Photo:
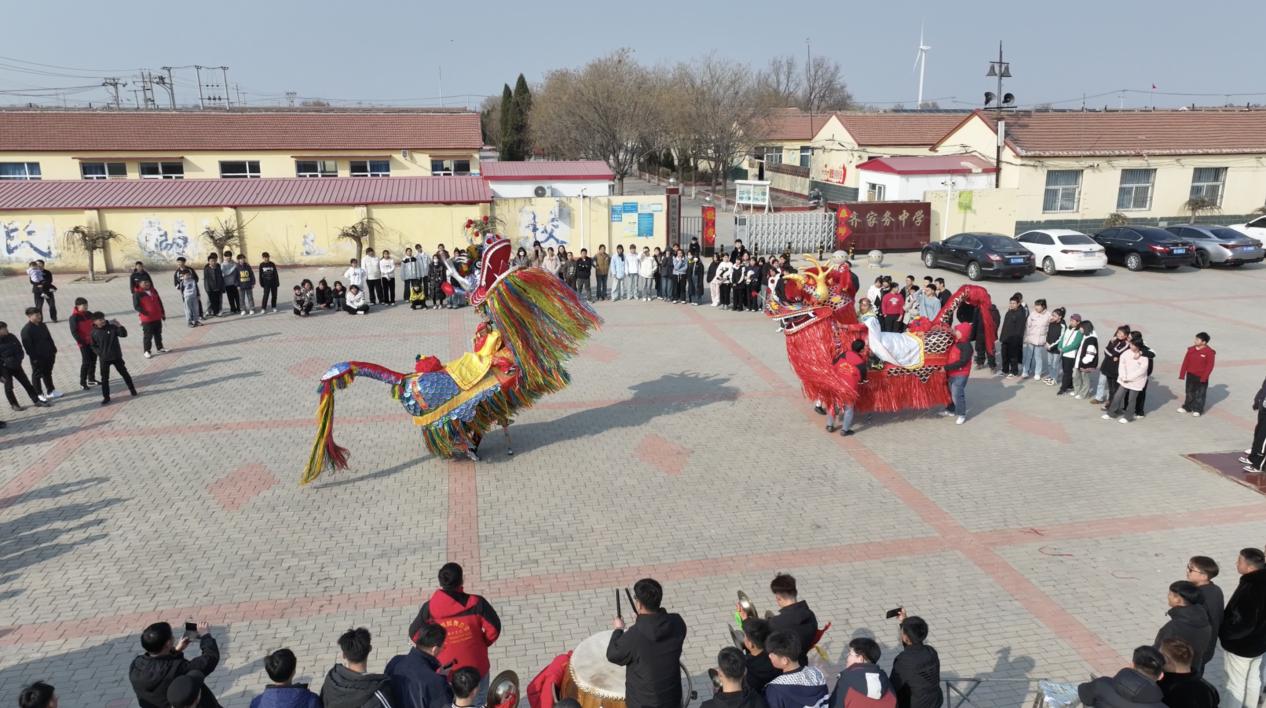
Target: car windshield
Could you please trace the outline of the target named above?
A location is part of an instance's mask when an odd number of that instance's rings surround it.
[[[1232,229],[1224,227],[1214,227],[1209,230],[1217,239],[1227,241],[1234,241],[1245,240],[1245,234]]]
[[[1061,244],[1068,245],[1094,245],[1095,243],[1090,237],[1080,234],[1071,234],[1069,235],[1062,235],[1058,237]]]
[[[1017,246],[1015,242],[1010,238],[999,236],[979,236],[978,238],[985,248],[995,250],[1016,250]]]

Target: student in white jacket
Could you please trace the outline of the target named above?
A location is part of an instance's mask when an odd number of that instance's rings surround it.
[[[651,254],[649,247],[644,247],[639,260],[638,272],[640,283],[640,292],[634,293],[634,297],[650,302],[653,298],[654,292],[654,275],[656,267],[655,261]]]
[[[389,305],[394,305],[396,300],[396,263],[389,250],[383,249],[379,263],[379,268],[381,276],[381,283],[380,302]]]
[[[626,275],[625,288],[630,299],[637,299],[641,291],[640,262],[640,258],[636,246],[632,245],[625,254]]]
[[[343,275],[343,279],[346,283],[347,287],[356,286],[363,292],[366,284],[366,274],[363,268],[361,268],[357,259],[354,258],[349,260],[349,266],[345,271]]]
[[[365,270],[366,284],[365,288],[368,292],[369,304],[376,304],[383,301],[382,292],[382,276],[380,268],[380,262],[373,249],[366,249],[361,261],[361,267]]]
[[[346,301],[343,310],[351,315],[362,314],[368,314],[369,310],[369,306],[366,302],[364,292],[356,285],[352,285],[347,289]]]

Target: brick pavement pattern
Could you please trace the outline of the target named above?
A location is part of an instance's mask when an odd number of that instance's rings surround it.
[[[499,432],[488,436],[480,465],[432,459],[384,385],[366,379],[338,394],[338,439],[352,450],[352,470],[299,489],[297,479],[312,438],[316,382],[330,362],[358,358],[405,370],[418,352],[448,357],[464,351],[476,320],[472,310],[414,312],[398,305],[355,318],[332,312],[301,321],[288,312],[216,321],[189,331],[176,316],[167,321],[169,354],[143,359],[125,276],[92,284],[58,274],[63,314],[78,295],[130,327],[124,350],[142,396],[100,408],[98,391],[75,391],[77,356],[64,321],[51,326],[61,350],[55,380],[67,394],[51,408],[5,414],[0,440],[0,702],[36,678],[53,681],[66,705],[133,706],[125,672],[145,623],[209,620],[226,658],[208,682],[226,706],[245,706],[266,681],[261,657],[282,645],[296,650],[302,676],[317,685],[337,654],[334,638],[348,626],[365,625],[375,633],[374,670],[406,647],[406,627],[446,559],[467,565],[467,589],[489,596],[507,624],[492,663],[529,678],[551,658],[610,623],[610,590],[651,574],[666,583],[666,605],[683,614],[692,629],[684,659],[702,696],[738,588],[768,608],[767,584],[774,571],[792,571],[820,619],[833,622],[824,647],[838,664],[852,635],[875,635],[889,665],[899,646],[883,611],[899,604],[929,620],[945,676],[989,679],[971,697],[976,706],[1017,706],[1030,698],[1035,678],[1076,679],[1117,670],[1133,646],[1150,641],[1165,617],[1165,589],[1196,552],[1218,558],[1229,595],[1236,550],[1266,542],[1266,499],[1181,457],[1187,453],[1243,449],[1254,423],[1249,404],[1266,368],[1259,306],[1266,267],[1233,270],[1129,273],[1116,267],[1098,274],[986,283],[998,303],[1016,289],[1092,319],[1103,337],[1122,321],[1141,329],[1159,357],[1145,418],[1125,427],[1100,420],[1098,410],[1039,384],[974,373],[968,389],[972,419],[961,428],[927,412],[859,417],[856,437],[828,436],[800,394],[773,323],[757,315],[657,303],[601,303],[606,325],[572,366],[573,386],[523,414],[512,428],[514,457]],[[1205,418],[1179,416],[1177,367],[1194,331],[1209,330],[1219,355]],[[0,280],[0,318],[19,325],[30,298],[24,277]],[[883,269],[859,267],[863,284],[880,273],[924,275],[914,255],[898,255]],[[284,270],[282,291],[300,278],[334,273]],[[178,301],[168,287],[161,292],[174,312]],[[1208,676],[1221,681],[1220,654]]]

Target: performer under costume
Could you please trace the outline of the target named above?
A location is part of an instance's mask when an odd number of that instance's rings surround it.
[[[968,284],[955,291],[933,320],[917,320],[903,333],[881,332],[877,319],[868,316],[859,322],[853,304],[858,288],[851,276],[846,254],[839,250],[826,265],[806,256],[815,265],[799,274],[779,276],[770,286],[771,296],[765,310],[768,317],[781,321],[790,363],[801,383],[805,396],[830,410],[854,405],[859,412],[903,410],[944,406],[950,401],[944,366],[953,350],[953,313],[962,304],[977,306],[984,315],[982,323],[991,355],[997,324],[989,314],[990,298],[986,289]],[[852,372],[840,370],[852,366],[843,359],[858,338],[867,344],[863,355],[871,361],[865,384]]]
[[[333,365],[321,379],[317,417],[318,432],[300,483],[307,484],[324,472],[347,468],[348,451],[333,441],[334,390],[349,385],[358,376],[367,376],[391,385],[391,393],[422,430],[424,443],[433,455],[444,456],[463,454],[475,460],[479,441],[493,425],[508,426],[514,415],[544,395],[562,390],[570,381],[563,363],[578,352],[579,345],[602,323],[598,315],[557,277],[536,267],[510,268],[511,242],[491,233],[486,237],[478,277],[478,286],[470,292],[470,301],[485,318],[476,331],[472,350],[445,364],[432,356],[417,356],[414,373],[404,374],[368,362],[350,361]]]

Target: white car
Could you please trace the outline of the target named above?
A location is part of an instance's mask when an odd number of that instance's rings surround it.
[[[1243,224],[1228,225],[1228,228],[1238,231],[1261,242],[1266,243],[1266,214],[1253,219]]]
[[[1096,271],[1107,266],[1107,257],[1104,247],[1095,242],[1090,236],[1074,230],[1062,229],[1029,230],[1016,237],[1016,241],[1033,253],[1037,265],[1049,276],[1062,271]]]

